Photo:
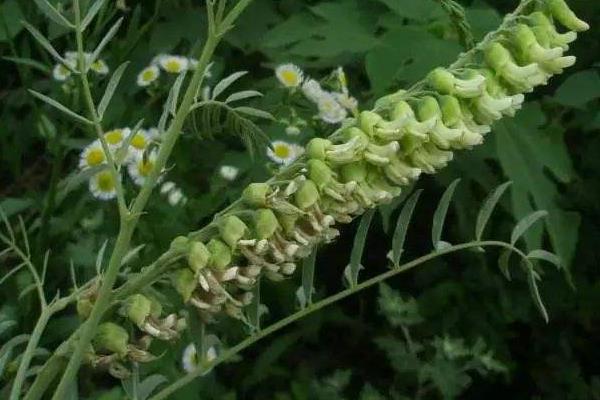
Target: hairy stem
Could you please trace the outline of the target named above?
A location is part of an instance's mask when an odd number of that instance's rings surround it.
[[[191,382],[196,378],[204,374],[208,370],[224,362],[272,333],[276,332],[300,319],[321,309],[375,285],[427,262],[447,254],[463,250],[482,247],[502,247],[517,253],[522,257],[527,257],[522,252],[509,243],[498,241],[476,241],[468,243],[456,245],[430,253],[405,264],[369,279],[354,286],[319,301],[311,304],[295,313],[276,322],[226,350],[212,362],[199,365],[197,369],[180,378],[149,399],[152,400],[160,400],[165,399],[173,393]]]

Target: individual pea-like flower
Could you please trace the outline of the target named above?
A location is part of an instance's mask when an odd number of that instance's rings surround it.
[[[137,154],[134,158],[128,165],[128,172],[131,178],[137,186],[141,186],[143,185],[152,172],[154,168],[158,154],[156,150],[152,150],[149,154]]]
[[[189,63],[188,58],[182,56],[174,55],[170,55],[166,54],[158,57],[158,63],[163,70],[169,73],[174,74],[178,74],[188,69]]]
[[[303,71],[297,66],[293,64],[289,63],[280,65],[275,69],[275,75],[282,85],[288,88],[296,88],[300,86],[304,78]]]
[[[547,6],[553,17],[557,19],[561,24],[570,30],[578,32],[585,31],[589,29],[589,24],[582,20],[577,17],[564,0],[547,0]]]
[[[219,168],[219,173],[222,178],[228,181],[234,181],[237,177],[239,173],[239,168],[229,165],[224,165]]]
[[[71,75],[71,71],[64,65],[60,63],[55,65],[52,71],[52,76],[54,80],[61,82],[66,81]]]
[[[538,85],[545,84],[549,75],[543,72],[537,63],[531,63],[520,67],[515,61],[508,49],[498,42],[492,42],[486,49],[484,53],[486,62],[495,72],[519,91],[528,92]]]
[[[129,128],[117,128],[106,132],[104,135],[104,138],[109,147],[110,151],[115,151],[119,149],[123,144],[124,140],[130,135],[131,131]]]
[[[419,118],[423,121],[431,119],[435,119],[435,124],[429,134],[431,142],[435,143],[440,149],[447,149],[462,136],[462,132],[459,129],[449,128],[443,123],[442,114],[438,101],[433,96],[427,96],[419,102],[418,113]]]
[[[99,172],[90,178],[89,183],[89,189],[93,196],[98,199],[103,200],[110,200],[116,197],[117,194],[116,189],[116,182],[110,170],[106,169]]]
[[[300,155],[299,150],[301,147],[294,144],[279,140],[271,142],[270,146],[267,149],[267,156],[274,162],[278,164],[284,165],[288,165],[294,161]]]
[[[158,79],[160,75],[160,69],[155,65],[149,65],[140,72],[137,77],[137,85],[141,87],[146,87],[150,85]]]
[[[474,75],[466,79],[457,78],[453,73],[443,68],[437,68],[428,75],[427,80],[430,85],[437,91],[443,94],[447,94],[454,95],[465,98],[471,98],[478,97],[483,91],[485,83],[485,77],[481,75]]]
[[[340,104],[332,94],[327,93],[322,95],[317,104],[319,112],[318,117],[326,123],[335,124],[342,122],[347,116],[347,112],[345,108],[340,105]]]
[[[80,155],[79,168],[83,169],[96,167],[105,163],[106,159],[105,153],[99,140],[95,140],[83,149]]]

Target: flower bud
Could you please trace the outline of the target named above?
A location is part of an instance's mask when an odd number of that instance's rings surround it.
[[[562,56],[563,51],[562,47],[556,47],[547,49],[543,47],[538,43],[537,38],[533,31],[526,24],[518,24],[513,29],[511,33],[512,42],[513,42],[519,50],[521,59],[527,63],[548,61]]]
[[[378,114],[371,111],[362,111],[359,116],[358,123],[361,130],[371,137],[375,137],[375,127],[381,122],[383,118]]]
[[[547,76],[540,69],[536,63],[532,63],[524,66],[520,66],[515,63],[509,51],[502,45],[502,44],[494,42],[487,47],[484,54],[486,63],[495,70],[498,75],[499,75],[519,91],[529,91],[535,86],[545,83],[547,80]]]
[[[211,254],[210,262],[211,266],[221,270],[225,268],[230,264],[232,260],[232,256],[230,248],[222,241],[217,239],[212,238],[207,245],[208,250]]]
[[[314,138],[309,141],[306,147],[306,153],[310,159],[326,160],[326,150],[333,145],[330,140],[321,138]]]
[[[579,19],[575,14],[569,7],[564,0],[547,0],[546,2],[551,13],[553,17],[557,19],[562,25],[571,30],[578,32],[585,31],[589,29],[589,24]]]
[[[196,273],[207,266],[208,262],[210,258],[210,253],[206,247],[203,243],[198,241],[194,241],[189,248],[188,257],[187,261],[190,268]]]
[[[242,198],[246,204],[256,207],[263,207],[267,205],[267,197],[271,190],[269,184],[265,183],[250,183],[247,188],[243,191]]]
[[[286,235],[291,236],[295,230],[296,226],[296,222],[298,221],[299,217],[298,215],[288,214],[281,214],[278,219]]]
[[[430,137],[433,143],[434,143],[441,148],[448,149],[453,141],[459,139],[462,133],[457,129],[452,129],[445,126],[442,120],[442,113],[439,105],[436,99],[431,96],[427,96],[419,102],[418,112],[419,118],[423,121],[435,119],[436,123],[430,133]]]
[[[186,268],[182,268],[175,271],[171,274],[171,280],[172,284],[176,291],[180,294],[182,298],[184,303],[188,302],[197,286],[198,283],[194,276],[193,272]]]
[[[255,228],[258,239],[267,239],[271,238],[274,234],[280,227],[279,221],[273,211],[269,209],[257,209],[254,216],[255,224]]]
[[[555,26],[545,14],[539,11],[537,11],[532,13],[527,17],[539,43],[545,47],[553,47],[558,46],[562,47],[565,51],[569,49],[569,44],[577,39],[577,33],[570,31],[562,34],[556,31]]]
[[[102,351],[106,351],[117,354],[123,358],[128,352],[128,346],[129,336],[127,332],[123,327],[111,322],[106,322],[99,325],[96,331],[96,334],[94,338],[94,343],[95,347]]]
[[[178,252],[183,252],[183,253],[187,252],[190,240],[187,237],[183,236],[179,236],[175,238],[171,241],[170,247],[171,249]]]
[[[467,79],[460,79],[456,77],[450,72],[443,68],[437,68],[428,75],[427,80],[430,85],[437,91],[443,94],[447,94],[454,95],[465,98],[471,98],[479,96],[484,88],[485,80],[484,76],[474,76]]]
[[[79,298],[76,305],[78,316],[83,319],[87,319],[89,316],[92,310],[94,305],[92,301],[88,298]]]
[[[244,222],[235,216],[227,216],[219,225],[219,230],[222,238],[232,249],[236,248],[238,241],[244,237],[248,231],[248,228]]]
[[[151,303],[151,307],[150,314],[153,318],[158,318],[161,316],[162,312],[162,305],[156,298],[152,297],[150,299]]]
[[[302,210],[305,210],[313,206],[319,199],[319,193],[317,187],[313,181],[309,180],[305,180],[301,185],[294,195],[295,204]]]
[[[143,325],[148,316],[151,314],[151,309],[152,305],[150,300],[142,294],[135,294],[126,298],[123,308],[123,314],[129,318],[133,322],[138,326]]]

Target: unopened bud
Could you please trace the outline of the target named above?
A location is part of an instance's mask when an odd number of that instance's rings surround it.
[[[188,258],[188,264],[193,271],[197,272],[201,270],[206,267],[211,256],[209,251],[205,245],[201,242],[196,241],[191,244],[189,249]]]
[[[88,318],[93,308],[93,302],[88,298],[82,298],[77,301],[77,312],[79,316],[83,319],[84,319]]]
[[[207,245],[208,250],[211,254],[210,265],[218,269],[223,269],[227,267],[231,262],[232,258],[232,254],[230,248],[223,241],[212,238]]]
[[[172,284],[175,289],[181,296],[184,302],[188,302],[192,295],[198,283],[194,276],[193,272],[186,268],[182,268],[175,271],[171,274],[171,280]]]
[[[269,239],[280,227],[279,221],[273,211],[269,209],[258,209],[255,214],[255,226],[257,237],[262,240],[263,239]]]
[[[115,353],[122,357],[126,355],[128,351],[128,346],[129,336],[127,332],[123,327],[111,322],[106,322],[99,325],[94,340],[94,344],[97,349]]]
[[[186,252],[189,245],[190,240],[187,237],[183,236],[178,236],[172,240],[171,245],[170,243],[170,248],[175,251]]]
[[[256,207],[263,207],[267,205],[267,197],[270,191],[270,186],[266,183],[251,183],[243,192],[242,197],[244,201],[249,205]]]
[[[227,216],[219,225],[220,234],[224,241],[232,248],[236,248],[238,241],[244,237],[248,230],[248,228],[244,222],[236,216]]]
[[[547,4],[550,11],[555,18],[563,25],[570,30],[578,32],[585,31],[589,29],[589,24],[588,24],[577,17],[564,0],[547,0]]]
[[[306,153],[310,159],[326,160],[326,150],[333,144],[329,140],[321,138],[314,138],[309,141],[306,147]]]
[[[140,327],[144,323],[147,318],[151,313],[152,303],[148,298],[141,294],[134,294],[126,299],[123,310],[125,315],[133,322]]]
[[[311,180],[305,180],[301,185],[298,191],[296,192],[294,197],[295,203],[300,209],[305,210],[314,205],[319,199],[319,194],[316,184]]]

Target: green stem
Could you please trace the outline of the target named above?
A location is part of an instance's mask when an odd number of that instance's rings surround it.
[[[316,311],[384,281],[399,274],[412,269],[421,264],[450,253],[473,248],[494,246],[509,249],[526,258],[522,252],[509,243],[497,241],[477,241],[449,247],[426,255],[407,263],[400,267],[392,269],[329,297],[309,305],[295,313],[276,322],[226,350],[212,362],[201,365],[194,371],[179,379],[162,390],[149,400],[160,400],[165,399],[174,392],[193,381],[197,377],[203,375],[207,370],[211,369],[229,359],[250,346],[269,335]]]

